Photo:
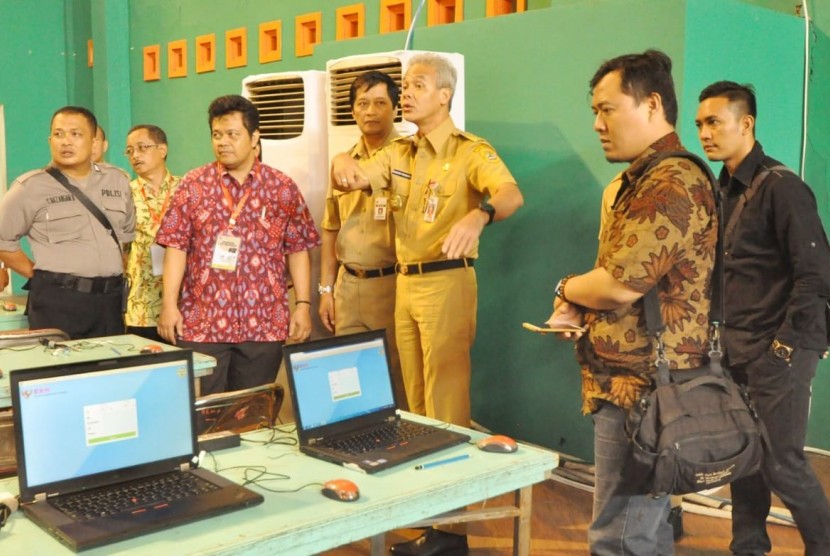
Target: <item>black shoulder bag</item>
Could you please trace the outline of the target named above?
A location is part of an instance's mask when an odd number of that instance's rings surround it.
[[[656,287],[643,297],[647,330],[655,345],[657,371],[652,390],[643,396],[629,412],[625,428],[632,443],[636,474],[646,478],[649,491],[653,496],[690,493],[721,486],[758,471],[764,451],[766,431],[755,412],[745,388],[733,381],[730,374],[721,364],[722,354],[719,332],[723,313],[723,227],[719,226],[710,311],[709,364],[699,368],[670,372],[662,337],[664,329]],[[704,170],[712,185],[719,214],[722,214],[717,182],[706,164],[693,154],[685,152],[662,153],[652,165],[667,157],[682,157],[692,160]]]

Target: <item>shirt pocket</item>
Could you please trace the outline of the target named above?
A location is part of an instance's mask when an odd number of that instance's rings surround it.
[[[55,244],[80,239],[83,235],[84,228],[88,225],[88,220],[83,213],[87,210],[78,203],[57,203],[48,206],[47,211],[47,236],[49,242]]]
[[[123,199],[117,198],[103,197],[102,202],[104,213],[114,230],[119,234],[124,230],[127,216],[127,209]]]
[[[288,222],[287,215],[275,204],[267,204],[257,219],[253,238],[255,245],[259,248],[269,252],[277,251],[281,253],[283,246],[285,233]]]

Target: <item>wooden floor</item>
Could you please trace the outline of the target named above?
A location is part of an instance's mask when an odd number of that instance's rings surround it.
[[[591,511],[591,493],[553,480],[534,486],[531,556],[584,555],[588,553],[586,540]],[[690,505],[687,501],[683,519],[685,534],[676,545],[676,556],[716,556],[729,554],[728,546],[731,536],[731,523],[729,519],[693,513],[699,505]],[[470,555],[475,556],[506,556],[512,553],[512,524],[508,519],[470,524],[469,531]],[[773,545],[772,556],[800,555],[805,551],[796,528],[784,525],[769,525],[768,529]],[[826,493],[830,493],[830,457],[809,455]],[[364,556],[369,554],[369,541],[363,541],[323,553],[327,556]],[[387,544],[417,537],[419,530],[391,531],[387,536]],[[510,497],[493,499],[487,503],[494,505],[511,503]],[[728,489],[724,489],[723,495],[728,497]]]

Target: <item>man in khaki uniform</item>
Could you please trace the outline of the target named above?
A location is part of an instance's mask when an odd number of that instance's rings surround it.
[[[509,217],[524,201],[512,175],[487,141],[455,128],[449,113],[456,82],[455,68],[440,54],[414,55],[403,79],[401,107],[405,118],[418,126],[416,135],[395,140],[367,161],[358,163],[346,154],[339,154],[333,161],[332,175],[336,188],[390,190],[389,208],[394,216],[398,273],[395,317],[397,342],[411,411],[464,426],[470,425],[470,351],[476,331],[477,285],[473,264],[478,255],[478,240],[486,224]],[[428,529],[418,540],[393,546],[394,554],[438,554],[445,550],[463,550],[467,547],[466,537]]]
[[[319,314],[323,325],[330,331],[339,335],[386,328],[396,395],[404,407],[406,401],[394,331],[395,283],[395,258],[394,229],[388,203],[389,190],[343,192],[329,187],[322,226],[321,272]],[[382,72],[370,71],[357,77],[350,87],[349,98],[353,116],[362,135],[349,153],[355,160],[365,160],[398,136],[394,124],[399,98],[399,88],[392,78]]]

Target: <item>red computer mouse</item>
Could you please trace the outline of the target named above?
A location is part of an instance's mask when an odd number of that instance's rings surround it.
[[[347,479],[333,479],[323,483],[322,494],[329,498],[340,501],[349,502],[356,501],[360,496],[359,490],[356,484]]]
[[[163,348],[156,344],[150,344],[140,349],[140,354],[145,354],[158,353],[163,352]]]
[[[493,435],[479,440],[476,445],[480,449],[487,452],[504,453],[510,453],[518,451],[518,445],[514,439],[504,435]]]

